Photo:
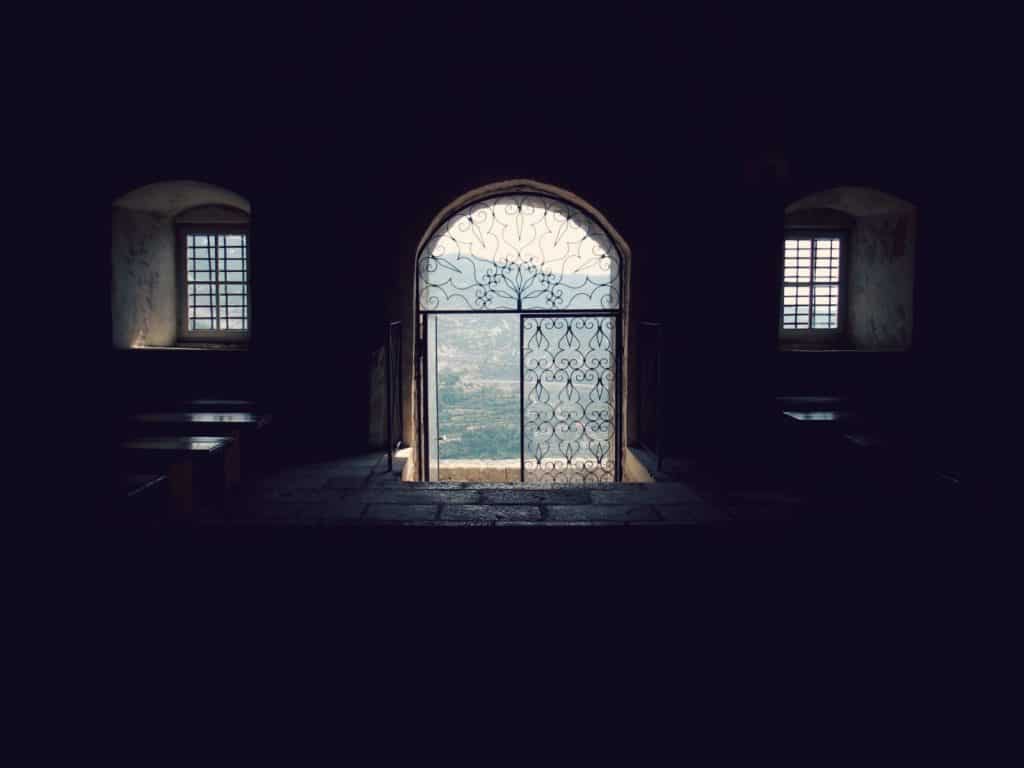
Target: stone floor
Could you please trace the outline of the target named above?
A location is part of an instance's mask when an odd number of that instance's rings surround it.
[[[768,520],[779,521],[795,519],[801,508],[800,500],[778,495],[722,495],[696,490],[692,483],[673,482],[576,485],[513,483],[436,482],[428,483],[403,482],[400,478],[403,462],[399,459],[390,473],[384,454],[374,454],[281,468],[251,482],[246,491],[224,509],[205,516],[208,524],[249,525],[353,526],[390,525],[452,527],[479,526],[674,526],[724,524]]]

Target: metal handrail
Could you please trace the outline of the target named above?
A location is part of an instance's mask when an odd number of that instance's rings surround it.
[[[403,410],[401,394],[402,366],[402,321],[388,321],[385,327],[386,390],[388,472],[393,472],[393,460],[396,449],[401,447],[401,434]],[[398,439],[395,439],[395,427],[394,420],[397,403]],[[395,331],[397,327],[397,343],[395,339]]]

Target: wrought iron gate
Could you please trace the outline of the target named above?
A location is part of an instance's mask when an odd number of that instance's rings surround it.
[[[518,316],[520,335],[520,480],[550,482],[609,482],[621,480],[622,319],[623,257],[611,236],[591,217],[560,198],[532,192],[514,192],[477,200],[448,217],[430,234],[417,258],[417,285],[419,313],[416,373],[420,392],[419,464],[421,480],[439,478],[438,404],[436,383],[431,381],[430,370],[437,371],[437,317],[443,314],[507,313]]]
[[[522,481],[569,482],[608,482],[621,479],[621,458],[618,438],[621,394],[619,364],[620,335],[618,315],[592,314],[530,315],[520,318],[522,441],[521,476]]]

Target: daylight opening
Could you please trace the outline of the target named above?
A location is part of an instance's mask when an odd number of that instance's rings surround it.
[[[419,392],[418,477],[423,480],[566,482],[611,482],[621,479],[622,389],[622,251],[604,226],[579,207],[558,196],[533,189],[515,189],[477,199],[444,218],[427,237],[417,257],[418,337],[416,374]]]

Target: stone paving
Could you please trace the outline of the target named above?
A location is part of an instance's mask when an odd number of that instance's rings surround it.
[[[404,462],[399,460],[389,474],[384,454],[373,454],[279,469],[257,480],[221,513],[206,521],[213,524],[325,526],[547,527],[551,526],[685,526],[793,519],[800,507],[786,499],[753,500],[695,491],[690,483],[674,482],[574,485],[562,484],[458,482],[402,482],[400,477]]]

